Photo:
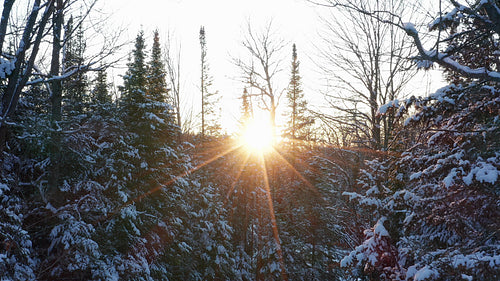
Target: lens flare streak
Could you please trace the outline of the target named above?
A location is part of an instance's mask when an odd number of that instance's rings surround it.
[[[270,189],[269,179],[267,173],[266,165],[265,162],[264,157],[261,153],[260,157],[260,165],[264,178],[265,190],[266,192],[270,217],[272,224],[273,235],[275,240],[277,251],[278,256],[280,264],[281,274],[282,280],[288,280],[286,273],[286,270],[284,262],[283,257],[279,235],[279,231],[278,228],[275,214],[273,201]]]

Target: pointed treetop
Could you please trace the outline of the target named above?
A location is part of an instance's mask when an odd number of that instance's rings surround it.
[[[294,42],[293,46],[292,55],[294,61],[298,60],[297,59],[297,52],[296,45]]]
[[[200,42],[204,42],[205,40],[205,30],[204,26],[201,26],[200,29],[199,36]]]

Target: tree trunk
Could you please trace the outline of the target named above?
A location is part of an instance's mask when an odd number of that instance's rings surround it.
[[[2,13],[2,17],[0,23],[0,53],[3,49],[3,44],[5,40],[6,30],[7,30],[8,22],[12,8],[13,4],[14,4],[15,0],[5,0]]]
[[[52,130],[51,134],[50,153],[51,166],[50,175],[48,182],[50,192],[54,192],[58,187],[60,179],[61,152],[60,148],[61,144],[61,134],[59,124],[62,118],[62,105],[61,107],[62,99],[62,81],[59,79],[55,79],[50,83],[51,89],[51,104],[52,108],[51,115],[51,126]],[[62,44],[61,39],[63,20],[63,0],[57,0],[53,21],[53,32],[52,53],[50,74],[51,78],[58,76],[60,71],[60,56]]]
[[[40,0],[35,0],[23,32],[22,38],[16,53],[14,68],[7,78],[8,82],[2,97],[0,112],[0,151],[5,150],[8,132],[8,126],[6,123],[7,118],[14,112],[22,89],[28,81],[39,49],[39,46],[44,35],[45,26],[52,11],[53,6],[53,2],[49,3],[42,17],[39,21],[38,32],[34,41],[30,57],[27,63],[25,61],[27,51],[30,47],[37,19],[40,4]],[[2,17],[0,28],[6,28],[8,19]],[[7,14],[4,6],[3,17]],[[6,5],[10,4],[6,0]],[[22,63],[26,63],[23,68]]]

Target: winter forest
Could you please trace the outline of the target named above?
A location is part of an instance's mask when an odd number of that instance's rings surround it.
[[[500,280],[500,0],[303,0],[330,15],[324,19],[322,42],[312,55],[278,34],[271,20],[262,26],[250,21],[241,31],[241,55],[228,58],[237,70],[237,93],[238,122],[233,131],[223,127],[223,94],[215,87],[209,28],[200,25],[197,44],[198,74],[189,82],[196,85],[196,113],[184,105],[183,62],[176,47],[159,32],[138,32],[133,40],[123,40],[121,26],[110,28],[97,0],[3,0],[0,37],[0,280],[432,280]],[[311,92],[304,87],[304,77],[321,74],[322,107],[311,106]],[[430,72],[444,83],[437,90],[414,93],[416,76]],[[315,55],[316,74],[301,68],[302,59]],[[118,77],[113,70],[119,65],[126,66]],[[277,87],[279,78],[286,80],[284,87]]]

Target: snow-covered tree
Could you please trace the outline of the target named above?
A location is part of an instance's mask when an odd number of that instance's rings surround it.
[[[148,69],[147,86],[147,95],[153,100],[161,102],[166,101],[167,92],[166,73],[165,66],[163,60],[160,42],[159,33],[157,29],[154,33],[153,43],[151,53],[151,59],[149,63]]]
[[[422,46],[419,33],[413,24],[396,20],[384,22],[401,28],[413,39],[419,54],[415,57],[418,67],[427,68],[434,62],[445,68],[449,84],[427,97],[409,99],[403,102],[390,102],[382,112],[389,108],[400,117],[403,112],[412,112],[404,123],[407,128],[420,130],[414,145],[405,151],[401,156],[385,161],[371,162],[360,179],[361,191],[356,193],[346,193],[351,199],[377,211],[378,221],[373,228],[365,231],[366,240],[342,261],[342,265],[350,267],[358,265],[364,268],[364,273],[380,279],[395,280],[415,280],[496,279],[500,276],[498,229],[500,224],[494,219],[500,215],[498,185],[500,172],[499,115],[500,110],[498,78],[496,59],[498,30],[494,24],[499,13],[497,1],[477,1],[468,5],[462,5],[455,1],[450,1],[450,10],[440,12],[430,25],[430,32],[435,32],[437,43],[428,50]],[[385,10],[365,10],[343,2],[343,5],[378,20],[384,21]]]

